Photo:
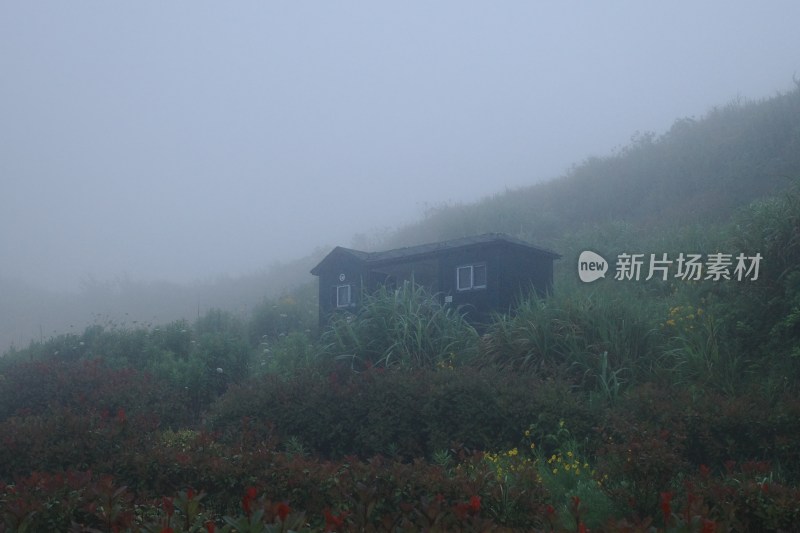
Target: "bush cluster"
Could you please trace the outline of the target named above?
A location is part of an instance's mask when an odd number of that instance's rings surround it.
[[[302,372],[286,378],[266,376],[232,388],[213,408],[210,423],[215,431],[235,434],[246,418],[249,430],[257,433],[258,438],[274,437],[285,441],[292,438],[314,453],[333,458],[356,454],[364,459],[378,453],[406,458],[430,456],[435,452],[461,446],[473,449],[496,449],[517,444],[522,432],[532,420],[540,420],[544,428],[567,416],[585,435],[590,427],[590,414],[569,392],[568,388],[556,382],[543,382],[534,376],[503,370],[466,368],[443,370],[389,371],[378,367],[358,374],[341,367],[332,367],[327,374]]]
[[[793,444],[800,438],[800,402],[787,395],[769,406],[748,393],[735,398],[716,391],[693,392],[651,383],[631,388],[616,401],[598,409],[566,383],[505,370],[464,368],[409,371],[376,369],[360,373],[332,366],[329,373],[300,372],[287,378],[267,376],[232,387],[210,410],[208,425],[197,425],[179,395],[170,395],[168,383],[134,371],[113,369],[95,361],[71,361],[58,364],[26,363],[7,368],[0,383],[0,396],[7,407],[0,422],[3,519],[11,532],[24,523],[63,531],[70,520],[95,528],[147,530],[146,524],[177,523],[157,501],[203,494],[192,517],[220,526],[254,518],[242,506],[242,495],[254,486],[264,528],[282,523],[275,507],[281,502],[296,511],[293,519],[318,532],[336,516],[344,529],[439,526],[478,530],[493,525],[511,528],[574,528],[580,523],[613,531],[646,516],[664,527],[704,520],[730,525],[767,523],[789,530],[796,519],[800,458]],[[34,382],[42,385],[33,396],[23,394]]]

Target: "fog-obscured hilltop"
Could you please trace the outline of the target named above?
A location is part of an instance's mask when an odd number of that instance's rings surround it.
[[[630,144],[610,155],[590,158],[575,166],[563,176],[547,182],[505,191],[471,204],[445,205],[430,210],[425,219],[401,229],[386,239],[385,245],[390,247],[434,241],[487,232],[507,232],[543,245],[556,246],[564,235],[589,227],[614,221],[655,228],[701,222],[727,221],[735,211],[756,199],[783,189],[800,176],[800,83],[797,87],[785,93],[758,101],[735,101],[711,110],[702,118],[679,118],[665,134],[635,133]]]

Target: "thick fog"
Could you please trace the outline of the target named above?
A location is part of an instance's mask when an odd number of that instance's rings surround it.
[[[7,1],[0,8],[0,278],[72,291],[86,278],[189,281],[225,274],[236,276],[328,246],[352,244],[353,234],[376,232],[418,219],[428,206],[476,200],[486,195],[556,177],[589,155],[605,155],[626,144],[636,131],[665,131],[676,118],[701,114],[736,98],[761,98],[789,88],[798,70],[800,4],[795,1],[751,2],[354,2],[338,0],[334,2],[269,2],[151,1],[119,2]]]

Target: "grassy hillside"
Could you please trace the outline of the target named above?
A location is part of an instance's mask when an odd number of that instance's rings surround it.
[[[789,92],[759,101],[737,101],[710,111],[703,117],[678,119],[669,131],[659,136],[649,133],[635,135],[629,145],[609,156],[590,158],[570,170],[566,175],[548,182],[503,192],[469,205],[446,205],[431,210],[423,220],[398,231],[384,242],[385,247],[401,246],[487,232],[504,232],[556,249],[567,235],[600,225],[625,223],[648,230],[692,223],[711,223],[728,220],[735,211],[756,199],[786,188],[793,178],[800,176],[800,89],[799,85]]]
[[[473,205],[444,207],[386,240],[382,247],[501,230],[554,248],[564,254],[554,295],[523,301],[514,314],[497,316],[483,336],[419,287],[370,295],[356,316],[339,316],[317,336],[316,285],[308,284],[257,305],[248,317],[218,310],[166,324],[101,324],[10,351],[0,361],[0,531],[357,531],[796,531],[800,516],[800,348],[800,150],[800,89],[760,102],[731,104],[696,121],[682,120],[663,136],[643,135],[617,154],[584,162],[560,180],[498,195]],[[577,281],[575,254],[588,247],[609,257],[622,251],[762,254],[758,280],[725,280]]]

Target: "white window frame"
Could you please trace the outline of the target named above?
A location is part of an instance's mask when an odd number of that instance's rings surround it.
[[[352,286],[349,284],[345,284],[341,285],[336,285],[336,307],[341,308],[350,307],[352,304]],[[340,298],[340,290],[346,288],[346,301],[342,302]]]
[[[472,290],[486,289],[487,285],[487,276],[485,273],[483,285],[475,285],[475,267],[482,267],[486,273],[487,266],[486,263],[474,263],[476,264],[463,265],[456,268],[456,287],[457,291],[462,292]],[[468,286],[461,286],[460,282],[461,280],[461,274],[462,270],[468,270],[469,274],[468,281]]]

